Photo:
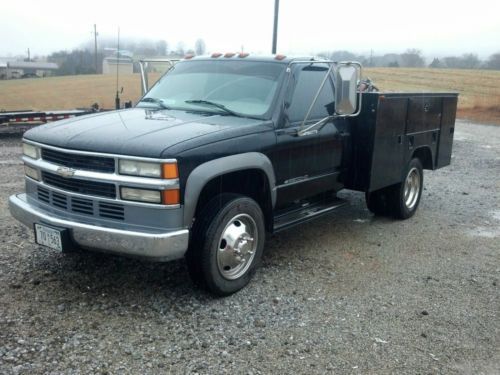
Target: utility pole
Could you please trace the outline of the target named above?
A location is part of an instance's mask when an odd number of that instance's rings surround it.
[[[277,42],[278,22],[279,4],[279,0],[275,0],[274,19],[273,35],[272,48],[272,54],[276,54],[277,46]]]
[[[117,50],[117,54],[116,59],[117,57],[116,64],[116,88],[115,105],[115,109],[120,109],[120,105],[119,86],[119,74],[120,50],[120,29],[118,26]]]
[[[95,51],[95,73],[98,74],[98,63],[97,46],[97,38],[98,34],[96,28],[96,24],[94,24],[94,33]]]
[[[30,56],[30,50],[28,47],[27,52],[28,56],[28,60],[26,61],[30,62],[31,61]]]

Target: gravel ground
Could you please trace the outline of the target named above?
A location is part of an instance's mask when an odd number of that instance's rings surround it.
[[[227,299],[215,299],[194,288],[189,279],[183,262],[155,264],[100,254],[61,254],[34,244],[32,233],[10,217],[7,207],[7,196],[23,189],[19,138],[0,139],[1,169],[0,244],[0,373],[29,374],[221,373],[240,374],[296,373],[495,374],[500,374],[500,127],[476,125],[460,122],[457,126],[452,167],[426,173],[425,190],[419,211],[411,220],[401,221],[373,217],[366,209],[363,194],[350,192],[342,193],[351,203],[329,216],[269,238],[261,269],[248,287]]]

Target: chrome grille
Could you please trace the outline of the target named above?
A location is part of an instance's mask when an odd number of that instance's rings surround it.
[[[115,162],[114,158],[87,155],[83,154],[77,154],[58,151],[51,149],[43,148],[41,153],[42,159],[55,164],[65,166],[70,168],[84,170],[108,173],[114,173],[115,169]]]
[[[71,210],[75,212],[84,214],[93,215],[94,211],[93,210],[93,201],[88,199],[84,199],[78,198],[73,197],[72,199],[71,197]]]
[[[57,207],[64,209],[68,208],[67,207],[67,198],[65,195],[54,192],[52,194],[52,204]]]
[[[116,197],[116,188],[114,184],[101,182],[69,178],[65,178],[49,172],[42,171],[42,181],[48,185],[72,192],[87,195],[99,196],[103,197],[114,198]]]
[[[125,210],[123,205],[109,202],[97,201],[90,199],[75,197],[57,192],[38,186],[37,189],[37,196],[39,201],[55,207],[76,213],[92,216],[97,216],[103,218],[123,221],[125,218]],[[95,205],[98,209],[94,212]]]
[[[50,203],[50,194],[49,190],[38,187],[37,192],[38,200],[48,204]]]
[[[103,202],[99,202],[99,216],[107,218],[122,220],[124,220],[124,209],[123,205],[109,203]]]

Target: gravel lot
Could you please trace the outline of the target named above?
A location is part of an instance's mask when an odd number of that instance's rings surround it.
[[[302,373],[500,374],[500,127],[477,125],[461,122],[457,125],[452,166],[435,172],[426,172],[425,190],[419,211],[412,219],[403,222],[373,217],[365,207],[363,194],[350,192],[342,193],[351,203],[329,216],[269,238],[261,269],[248,287],[227,299],[215,299],[194,288],[189,279],[183,262],[157,264],[92,253],[62,254],[34,245],[31,231],[10,218],[7,207],[7,196],[23,189],[20,138],[0,139],[1,192],[0,221],[0,373],[26,374],[219,373],[237,374]]]

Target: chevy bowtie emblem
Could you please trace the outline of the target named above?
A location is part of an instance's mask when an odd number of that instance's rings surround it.
[[[57,174],[63,177],[68,178],[72,177],[75,174],[76,170],[68,167],[58,167],[56,171]]]

